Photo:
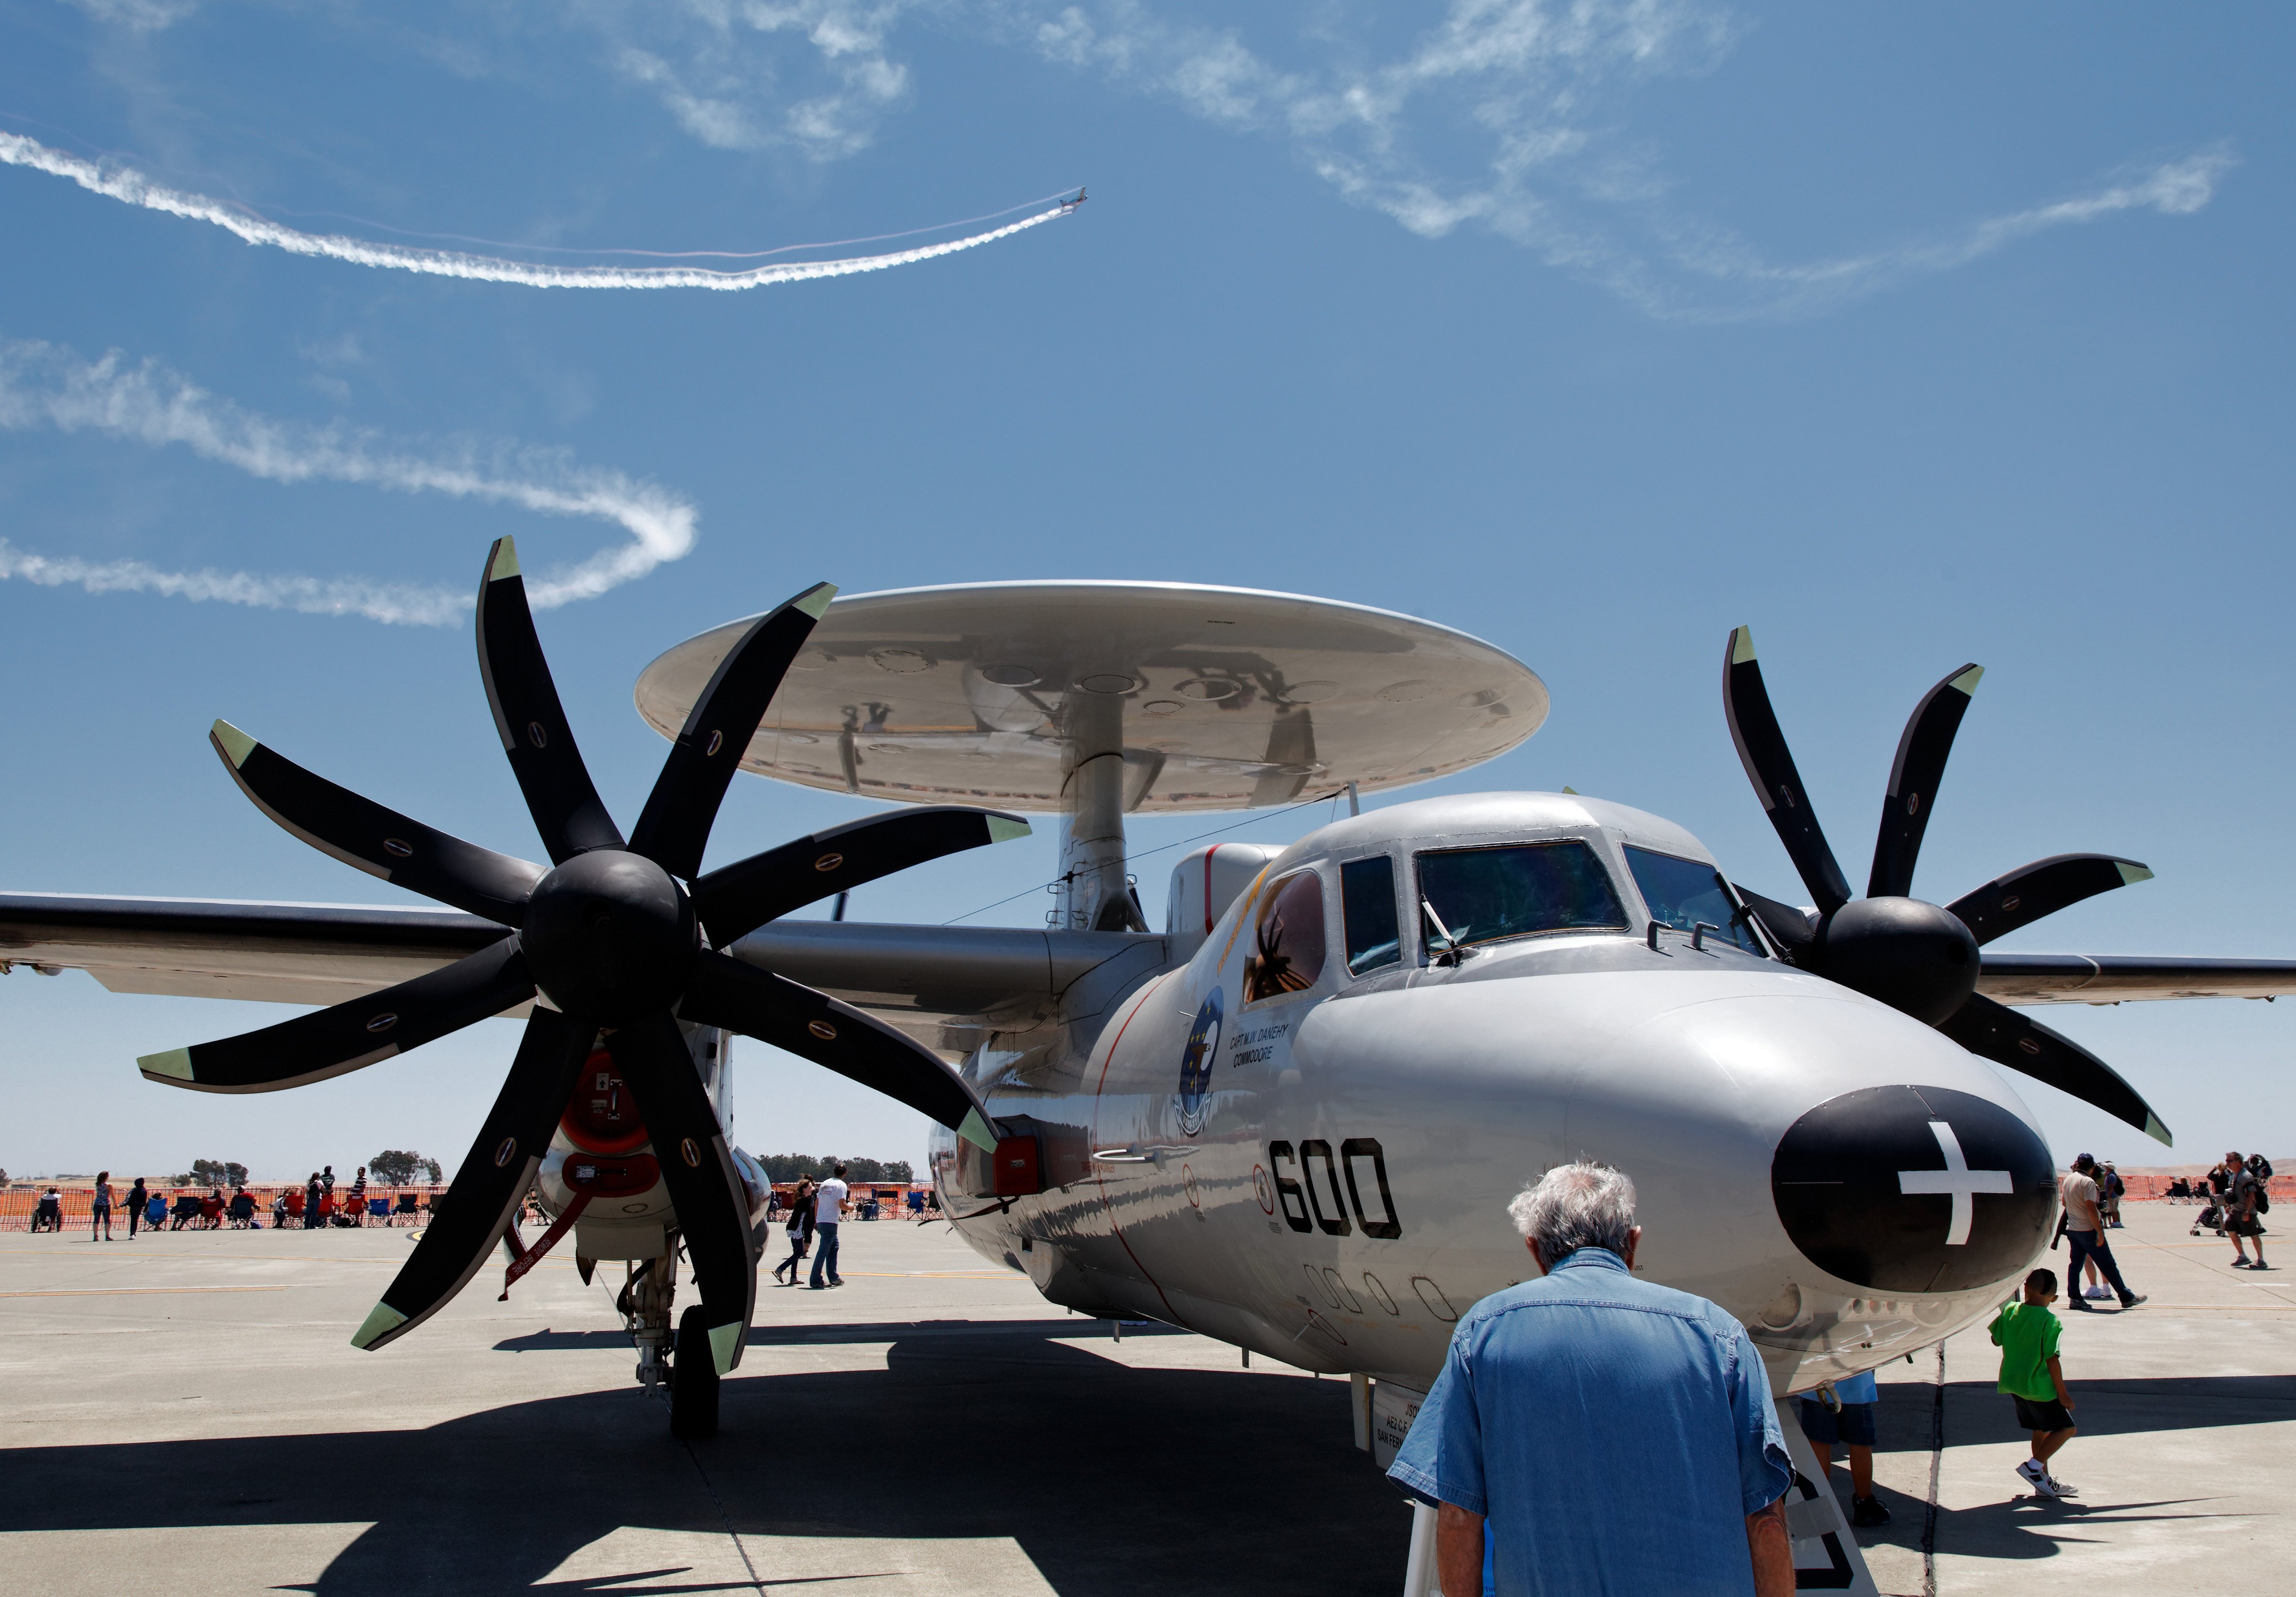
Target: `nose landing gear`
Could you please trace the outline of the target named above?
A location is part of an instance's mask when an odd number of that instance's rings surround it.
[[[676,1249],[673,1241],[663,1257],[633,1264],[615,1304],[640,1355],[635,1377],[649,1394],[668,1384],[669,1377],[670,1307],[675,1290]]]
[[[720,1382],[701,1305],[689,1305],[672,1331],[677,1244],[673,1233],[663,1257],[634,1265],[616,1303],[640,1356],[634,1375],[648,1395],[668,1392],[672,1434],[683,1439],[704,1438],[717,1433]]]

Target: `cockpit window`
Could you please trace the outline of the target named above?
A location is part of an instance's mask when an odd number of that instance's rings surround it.
[[[1307,991],[1319,979],[1325,958],[1326,941],[1320,878],[1316,871],[1308,868],[1275,885],[1261,908],[1252,951],[1247,957],[1243,979],[1246,1003]]]
[[[1629,845],[1624,850],[1631,872],[1652,917],[1663,925],[1688,933],[1701,921],[1721,930],[1708,936],[1760,956],[1765,953],[1747,920],[1733,903],[1720,874],[1710,865]]]
[[[1349,862],[1341,868],[1349,973],[1357,976],[1399,962],[1401,957],[1396,905],[1393,859],[1384,854]]]
[[[1530,935],[1578,930],[1625,930],[1626,914],[1609,875],[1594,850],[1579,840],[1423,853],[1417,859],[1423,936],[1431,953]]]

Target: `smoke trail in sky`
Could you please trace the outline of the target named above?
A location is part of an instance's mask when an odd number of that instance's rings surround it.
[[[573,464],[562,452],[511,446],[417,454],[365,430],[285,422],[259,415],[217,397],[152,360],[133,365],[117,350],[92,362],[59,345],[0,340],[0,428],[94,431],[153,446],[183,445],[201,456],[280,483],[328,480],[506,504],[539,513],[593,518],[619,525],[631,537],[578,563],[528,577],[529,602],[542,609],[596,596],[688,553],[695,542],[696,508],[679,495],[616,471]],[[96,561],[37,555],[0,540],[0,579],[15,577],[47,586],[78,585],[92,592],[133,591],[320,613],[357,614],[385,622],[425,625],[449,623],[472,608],[469,592],[402,583],[215,571],[171,572],[135,561]]]
[[[0,161],[70,179],[93,192],[145,208],[220,226],[250,243],[370,266],[472,280],[540,287],[626,289],[699,288],[734,291],[874,271],[922,261],[996,242],[1067,214],[1070,206],[1057,205],[1013,223],[973,235],[888,253],[840,259],[780,263],[742,271],[716,271],[693,266],[641,267],[543,265],[488,256],[375,242],[345,235],[312,233],[288,227],[233,203],[162,186],[131,168],[90,161],[14,134],[0,132]]]
[[[357,615],[384,622],[416,625],[445,625],[458,618],[472,609],[471,598],[444,589],[377,583],[357,578],[326,579],[217,570],[170,571],[137,561],[92,561],[71,557],[52,558],[20,549],[0,538],[0,579],[16,578],[47,586],[78,586],[92,594],[131,592],[312,613]]]

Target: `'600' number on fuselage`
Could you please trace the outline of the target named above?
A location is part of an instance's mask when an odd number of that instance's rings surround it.
[[[1294,1146],[1290,1141],[1271,1141],[1267,1145],[1268,1162],[1283,1218],[1294,1233],[1345,1236],[1358,1226],[1366,1237],[1385,1240],[1399,1239],[1402,1225],[1394,1206],[1382,1144],[1375,1139],[1357,1137],[1341,1142],[1336,1156],[1328,1140],[1309,1138]],[[1362,1177],[1366,1174],[1375,1190],[1377,1214],[1366,1214]]]

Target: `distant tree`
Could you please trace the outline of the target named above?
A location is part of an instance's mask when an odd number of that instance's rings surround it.
[[[435,1160],[429,1160],[414,1151],[386,1149],[367,1160],[370,1175],[379,1185],[412,1185],[426,1167],[434,1183],[438,1178],[438,1166]]]
[[[233,1186],[243,1184],[248,1178],[248,1167],[237,1161],[226,1161],[201,1159],[193,1161],[190,1171],[178,1177],[175,1185]]]
[[[839,1159],[833,1155],[810,1156],[791,1153],[763,1156],[759,1161],[772,1181],[784,1183],[804,1179],[824,1180],[830,1177]],[[849,1182],[908,1182],[914,1179],[909,1161],[882,1161],[847,1155]]]
[[[437,1185],[444,1181],[440,1162],[435,1159],[424,1159],[422,1162],[426,1172],[428,1183]]]

